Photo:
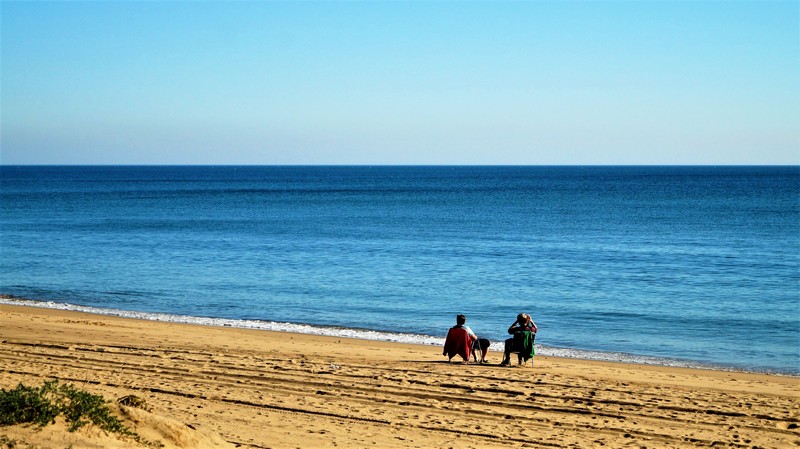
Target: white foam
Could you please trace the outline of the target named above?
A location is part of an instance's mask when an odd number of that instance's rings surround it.
[[[7,297],[0,297],[0,304],[16,305],[64,310],[104,315],[155,321],[250,329],[318,335],[402,343],[428,345],[443,345],[444,338],[417,334],[411,334],[384,332],[368,330],[321,326],[284,322],[280,322],[201,317],[159,313],[130,311],[100,308],[48,301],[37,301]]]
[[[0,304],[16,305],[73,311],[95,314],[164,322],[194,324],[210,326],[229,327],[306,334],[410,344],[442,346],[445,338],[419,334],[397,333],[324,326],[315,326],[297,323],[201,317],[181,315],[100,308],[48,301],[37,301],[13,297],[0,294]],[[536,344],[536,355],[567,358],[678,367],[753,372],[752,370],[715,365],[692,361],[637,355],[615,352],[592,351],[568,348],[550,347]],[[503,351],[503,342],[493,342],[489,349],[495,351]],[[775,374],[788,374],[774,371],[757,371]]]

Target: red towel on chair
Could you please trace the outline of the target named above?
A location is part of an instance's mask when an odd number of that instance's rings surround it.
[[[460,328],[451,328],[448,333],[444,346],[443,354],[451,358],[459,354],[465,361],[469,361],[471,352],[472,341],[466,329]]]

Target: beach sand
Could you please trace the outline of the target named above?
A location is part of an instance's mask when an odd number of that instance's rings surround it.
[[[500,354],[490,352],[491,365],[448,364],[439,347],[136,320],[47,309],[0,305],[0,388],[11,389],[21,382],[34,387],[49,379],[58,379],[112,400],[131,394],[145,400],[150,411],[130,410],[127,422],[146,438],[170,448],[236,447],[249,448],[404,448],[603,447],[613,448],[720,447],[800,448],[800,379],[791,377],[537,357],[534,367],[499,368]],[[0,427],[0,438],[33,448],[140,447],[88,426],[70,435],[62,423],[39,430],[20,425]]]

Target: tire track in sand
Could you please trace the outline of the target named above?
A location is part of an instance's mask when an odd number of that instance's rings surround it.
[[[708,446],[749,447],[746,434],[750,432],[768,432],[778,441],[789,441],[797,436],[797,419],[780,413],[750,413],[734,410],[740,398],[725,399],[719,395],[713,404],[694,394],[681,404],[662,403],[658,390],[639,389],[634,401],[623,387],[586,384],[572,385],[564,379],[531,370],[427,363],[423,371],[418,364],[400,363],[389,370],[351,361],[272,360],[265,354],[238,354],[183,350],[179,348],[144,348],[120,345],[96,346],[43,344],[5,341],[0,347],[7,373],[33,376],[51,372],[62,380],[125,388],[166,397],[175,396],[188,397],[206,403],[218,402],[275,413],[310,416],[324,421],[353,420],[382,426],[407,427],[443,433],[457,432],[496,445],[531,443],[541,445],[562,446],[568,432],[592,432],[597,444],[642,442],[651,446]],[[676,432],[668,434],[651,430],[665,427],[663,421],[671,422]],[[775,411],[792,409],[792,404],[772,404]],[[453,429],[457,416],[462,423],[466,412],[468,425]],[[289,404],[299,396],[304,398],[298,403]]]

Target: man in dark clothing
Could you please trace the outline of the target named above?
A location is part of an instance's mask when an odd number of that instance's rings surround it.
[[[519,332],[531,331],[534,335],[538,330],[536,325],[528,314],[520,313],[517,317],[516,321],[509,327],[508,332],[509,334],[513,335]],[[510,365],[510,355],[514,348],[514,337],[505,340],[504,357],[500,365],[502,366],[506,366]]]

